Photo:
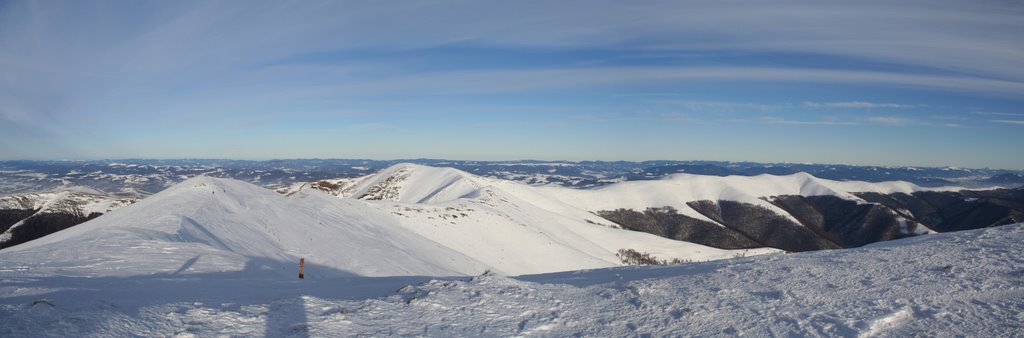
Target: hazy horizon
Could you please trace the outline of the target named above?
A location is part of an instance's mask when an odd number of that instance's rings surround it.
[[[16,162],[20,161],[33,162],[105,162],[160,161],[237,161],[260,162],[285,161],[377,161],[384,162],[425,161],[477,162],[492,163],[503,163],[532,162],[573,163],[596,162],[627,162],[632,163],[655,162],[677,162],[686,163],[690,162],[699,163],[703,162],[712,163],[743,163],[773,165],[802,165],[872,167],[901,168],[950,168],[973,169],[987,169],[1017,171],[1024,171],[1024,168],[992,167],[968,167],[948,165],[925,166],[909,165],[888,165],[878,164],[826,162],[804,162],[727,160],[691,159],[649,159],[633,160],[611,159],[581,159],[577,160],[561,159],[536,159],[524,158],[490,159],[440,158],[424,157],[392,158],[342,158],[338,157],[328,158],[266,158],[262,159],[244,158],[219,158],[215,157],[201,158],[182,157],[178,158],[103,158],[81,159],[60,158],[52,159],[18,159],[0,160],[0,162]]]

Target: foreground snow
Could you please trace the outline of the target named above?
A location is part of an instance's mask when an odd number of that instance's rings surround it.
[[[1013,225],[967,232],[938,234],[876,244],[857,249],[771,255],[673,266],[613,268],[512,278],[488,275],[473,278],[401,277],[346,277],[300,280],[278,276],[232,272],[177,275],[173,273],[130,277],[61,277],[0,261],[0,336],[356,336],[426,335],[431,336],[632,336],[636,335],[863,336],[1016,336],[1024,330],[1024,256],[1024,225]]]

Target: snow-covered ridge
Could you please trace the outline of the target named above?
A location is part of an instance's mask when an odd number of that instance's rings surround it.
[[[575,206],[593,211],[619,208],[642,209],[649,207],[672,206],[678,209],[684,215],[707,220],[704,216],[686,204],[690,202],[727,200],[752,204],[769,209],[780,215],[789,216],[787,212],[766,201],[766,197],[786,195],[817,196],[828,195],[856,201],[864,201],[852,194],[856,192],[905,193],[927,190],[952,191],[963,190],[957,186],[938,189],[931,188],[927,189],[910,183],[897,181],[876,183],[855,181],[835,181],[817,178],[805,173],[788,175],[728,176],[713,176],[682,174],[675,174],[659,180],[643,181],[627,181],[593,189],[568,189],[560,187],[542,187],[546,193]]]
[[[30,260],[34,256],[46,257],[45,261],[67,264],[58,268],[68,274],[136,274],[261,269],[271,274],[292,273],[276,265],[295,262],[302,256],[325,269],[311,269],[311,275],[443,275],[479,272],[487,268],[474,261],[399,228],[387,216],[318,192],[305,192],[290,198],[257,186],[235,180],[195,177],[130,206],[64,231],[5,250],[1,254]],[[96,246],[108,248],[100,252],[91,251]],[[254,268],[252,262],[265,262]],[[83,259],[92,263],[79,264]]]
[[[392,276],[399,275],[475,275],[487,270],[512,275],[616,266],[623,263],[617,252],[623,248],[647,252],[661,259],[702,260],[726,258],[738,255],[776,252],[770,249],[743,251],[722,250],[615,228],[578,218],[553,214],[492,188],[473,197],[435,204],[419,204],[341,199],[312,189],[285,196],[257,186],[235,180],[197,177],[112,213],[61,232],[2,251],[0,257],[13,261],[41,261],[63,274],[108,274],[196,273],[216,271],[266,271],[270,274],[288,274],[300,256],[322,268],[311,270],[311,276],[324,275]],[[581,211],[587,217],[600,219]]]
[[[17,249],[54,245],[58,241],[82,241],[79,237],[116,238],[126,232],[110,229],[134,228],[123,241],[183,241],[229,264],[235,270],[255,258],[288,264],[301,256],[333,270],[351,274],[379,276],[419,274],[436,275],[474,274],[487,269],[509,275],[608,267],[622,264],[621,250],[631,250],[649,254],[660,260],[701,261],[777,251],[769,248],[748,252],[724,250],[623,229],[595,213],[622,208],[641,210],[651,207],[674,206],[680,213],[737,232],[731,221],[717,221],[696,210],[690,202],[728,200],[752,204],[792,219],[798,228],[802,223],[765,197],[783,195],[828,195],[867,204],[851,192],[911,192],[925,189],[903,182],[868,183],[822,180],[807,174],[722,177],[678,174],[660,180],[623,182],[593,189],[575,189],[556,186],[536,186],[473,175],[459,170],[401,163],[371,175],[352,179],[322,181],[281,190],[282,194],[239,181],[203,177],[193,178],[151,197],[138,204]],[[168,259],[168,265],[148,271],[177,270],[194,255]],[[194,263],[187,270],[203,271],[220,265]],[[158,245],[135,245],[151,251],[163,246],[179,247],[165,243]],[[908,220],[901,217],[897,226],[909,233]],[[734,247],[785,246],[761,243]],[[395,263],[371,264],[374,259]],[[165,234],[153,238],[154,230]],[[119,234],[97,235],[113,231]]]
[[[23,225],[28,218],[40,215],[53,214],[60,214],[80,216],[88,216],[95,213],[104,214],[133,203],[137,200],[132,198],[115,197],[87,187],[71,187],[53,191],[37,193],[10,195],[0,197],[0,209],[17,210],[33,210],[32,214],[12,225],[0,234],[0,243],[9,242],[13,237],[14,231]]]
[[[105,213],[136,201],[132,198],[124,198],[112,196],[88,187],[69,187],[54,191],[46,192],[0,196],[0,209],[27,209],[40,210],[40,212],[62,212],[74,214],[78,213],[87,215],[94,212]]]
[[[685,174],[673,174],[658,180],[626,181],[590,189],[575,189],[552,185],[537,187],[548,192],[571,195],[573,190],[580,195],[623,193],[632,194],[636,191],[648,192],[652,190],[673,190],[678,191],[668,196],[654,196],[649,200],[654,201],[661,197],[667,202],[706,200],[753,200],[765,197],[784,195],[833,195],[845,198],[856,199],[851,192],[908,193],[919,191],[955,191],[965,189],[961,187],[924,188],[908,182],[898,181],[883,182],[837,181],[817,178],[806,173],[797,173],[792,175],[716,176]],[[484,186],[529,186],[521,183],[482,177],[452,168],[440,168],[407,163],[396,165],[369,176],[356,180],[355,192],[349,196],[364,199],[383,199],[413,203],[440,202],[456,199]]]
[[[790,195],[812,196],[829,195],[856,201],[864,201],[850,193],[861,192],[896,193],[911,193],[917,191],[955,191],[964,189],[959,187],[925,188],[907,182],[897,181],[876,183],[856,181],[836,181],[817,178],[805,173],[788,175],[728,176],[714,176],[683,174],[674,174],[658,180],[626,181],[590,189],[575,189],[556,185],[532,186],[516,182],[482,177],[451,168],[438,168],[413,164],[399,164],[369,176],[356,180],[348,190],[354,193],[340,195],[359,199],[388,200],[410,203],[434,203],[452,201],[468,196],[485,187],[492,186],[544,209],[560,214],[582,210],[590,212],[622,208],[642,210],[649,207],[673,206],[685,215],[708,221],[712,221],[687,205],[688,202],[728,200],[753,204],[772,210],[780,215],[789,216],[786,212],[764,199],[771,196]]]
[[[496,180],[480,177],[452,168],[438,168],[406,163],[393,166],[383,170],[359,182],[351,196],[355,198],[367,200],[387,200],[411,203],[431,203],[451,201],[472,193]]]

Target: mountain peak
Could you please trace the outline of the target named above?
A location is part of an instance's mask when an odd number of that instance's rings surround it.
[[[402,163],[389,167],[369,177],[358,185],[353,197],[366,200],[387,200],[411,203],[428,203],[456,199],[471,193],[485,185],[482,178],[454,168],[443,168],[426,166],[408,163]]]
[[[4,253],[16,257],[46,257],[50,261],[69,263],[60,267],[61,273],[114,275],[189,272],[243,271],[250,269],[252,262],[262,262],[256,274],[290,275],[299,257],[322,267],[317,273],[328,275],[353,275],[376,276],[429,274],[434,275],[475,274],[487,269],[482,264],[402,229],[378,211],[322,194],[325,198],[316,199],[316,192],[290,198],[248,183],[229,179],[196,176],[139,202],[75,227],[20,245],[5,249]]]

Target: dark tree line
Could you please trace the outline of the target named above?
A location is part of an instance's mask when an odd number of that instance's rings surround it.
[[[868,201],[881,204],[896,210],[905,210],[909,212],[908,216],[936,231],[942,232],[966,230],[1024,222],[1024,189],[995,189],[997,190],[946,192],[920,191],[912,194],[898,193],[893,194],[859,193],[855,195]]]
[[[858,197],[873,203],[865,203],[832,196],[776,196],[763,199],[783,210],[784,214],[761,205],[725,200],[714,201],[706,200],[689,202],[687,205],[718,224],[680,214],[672,206],[649,208],[642,211],[623,209],[600,211],[595,213],[627,229],[649,233],[668,238],[726,249],[772,247],[790,251],[802,251],[861,246],[875,242],[912,236],[922,225],[940,232],[964,230],[1024,222],[1024,189],[1000,189],[981,191],[937,192],[925,191],[906,194],[856,193]],[[629,255],[630,261],[644,261],[643,256]]]
[[[25,219],[23,224],[11,229],[12,238],[6,242],[0,243],[0,249],[9,247],[20,244],[69,228],[100,216],[103,214],[94,212],[88,215],[63,213],[52,213],[38,214]]]
[[[0,233],[6,232],[11,226],[37,212],[39,210],[31,209],[0,209]]]
[[[912,236],[919,225],[911,220],[901,223],[899,219],[900,215],[891,209],[879,204],[865,204],[832,196],[809,196],[787,195],[771,198],[772,203],[785,210],[810,229],[823,237],[844,247],[857,247],[880,241],[896,239]]]
[[[676,209],[670,206],[649,208],[642,212],[626,209],[620,209],[596,212],[599,216],[616,223],[629,230],[645,232],[668,238],[721,248],[730,249],[739,249],[761,247],[759,243],[741,233],[714,223],[680,214]]]

